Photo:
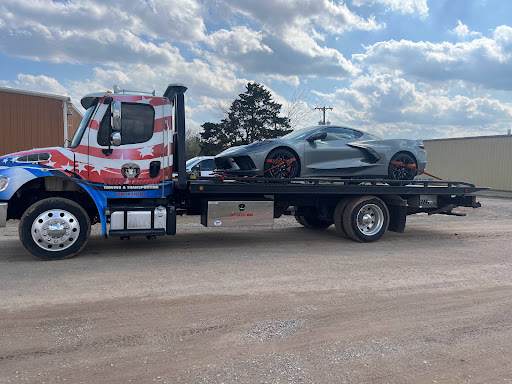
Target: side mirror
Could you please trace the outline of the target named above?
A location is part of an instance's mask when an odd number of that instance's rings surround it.
[[[112,132],[111,141],[112,145],[117,146],[121,145],[121,130],[122,126],[121,121],[121,101],[116,100],[111,103],[111,115],[112,113],[111,122]]]
[[[317,131],[306,139],[309,142],[313,142],[317,140],[322,140],[326,138],[327,134],[327,132],[323,131]]]
[[[197,163],[191,170],[191,174],[197,176],[195,177],[200,177],[201,175],[201,168],[200,163]]]
[[[121,144],[121,133],[119,132],[113,132],[111,136],[111,144],[114,146],[120,146]]]

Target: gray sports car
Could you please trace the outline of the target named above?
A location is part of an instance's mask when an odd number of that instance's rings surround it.
[[[321,125],[296,130],[280,138],[256,142],[251,144],[227,149],[215,157],[216,170],[222,171],[231,176],[263,176],[271,178],[318,177],[345,177],[372,178],[376,177],[397,180],[411,180],[418,174],[413,168],[423,171],[426,165],[426,153],[422,140],[390,139],[383,139],[367,133],[346,127]],[[411,166],[405,168],[395,162]]]

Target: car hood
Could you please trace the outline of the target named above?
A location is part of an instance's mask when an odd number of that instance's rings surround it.
[[[246,152],[254,150],[258,150],[263,147],[265,146],[274,144],[274,143],[282,141],[283,140],[277,139],[268,139],[270,140],[266,140],[254,142],[250,144],[246,145],[231,147],[222,152],[215,157],[218,157],[240,153]]]

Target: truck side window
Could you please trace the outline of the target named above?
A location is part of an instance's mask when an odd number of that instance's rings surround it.
[[[111,127],[110,128],[111,120],[111,115],[109,110],[108,109],[105,113],[98,130],[97,139],[98,144],[102,146],[108,146],[110,145],[110,141]]]
[[[122,136],[122,144],[133,144],[146,142],[151,139],[154,129],[154,111],[153,107],[147,104],[129,103],[123,103],[121,111],[122,121],[122,128],[121,132]]]
[[[154,129],[154,110],[152,106],[146,104],[130,103],[122,103],[121,113],[122,119],[122,124],[121,133],[122,139],[121,144],[133,144],[146,142],[151,139]],[[111,114],[107,110],[99,126],[97,137],[98,144],[102,146],[109,146],[111,133],[110,120]]]

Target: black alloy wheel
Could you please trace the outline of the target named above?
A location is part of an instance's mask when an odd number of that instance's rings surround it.
[[[416,175],[417,175],[417,171],[400,165],[394,164],[390,162],[388,169],[388,175],[389,179],[394,180],[413,180]],[[412,165],[415,169],[417,165],[416,160],[409,154],[401,152],[393,156],[392,161],[396,161],[405,165]]]
[[[300,172],[299,166],[299,162],[295,155],[290,151],[284,148],[280,148],[275,150],[270,153],[265,161],[264,172],[265,177],[270,178],[294,178],[299,176]]]

